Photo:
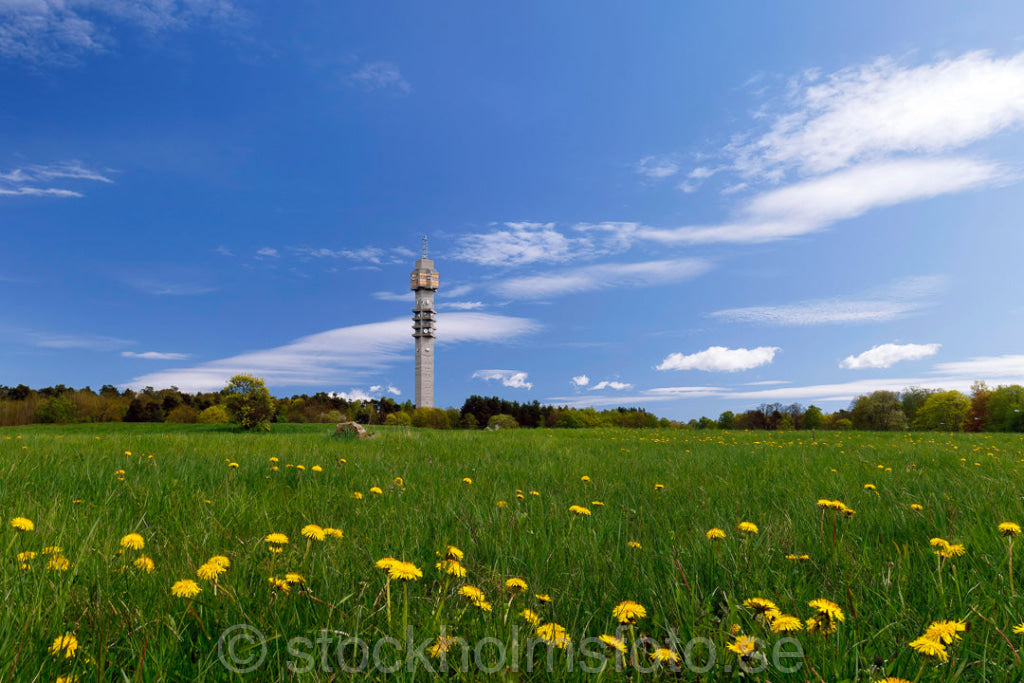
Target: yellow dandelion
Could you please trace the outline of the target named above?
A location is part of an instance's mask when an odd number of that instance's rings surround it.
[[[142,536],[137,533],[129,533],[121,538],[120,545],[123,548],[137,551],[143,549],[145,544]]]
[[[780,612],[777,606],[773,601],[759,597],[755,597],[744,600],[743,605],[758,614],[766,614],[770,612]]]
[[[532,610],[528,609],[524,609],[519,613],[522,618],[533,626],[537,626],[540,622],[540,618],[538,614]]]
[[[585,482],[584,483],[592,481],[588,475],[584,475],[582,476],[581,477],[581,482]]]
[[[343,538],[343,532],[335,528],[325,527],[323,530],[326,535],[334,538],[339,539]]]
[[[756,525],[747,521],[745,521],[738,524],[737,529],[741,532],[748,534],[758,534],[759,530]]]
[[[950,544],[945,540],[937,537],[930,539],[929,544],[933,547],[937,547],[941,549],[948,548]]]
[[[458,578],[462,578],[466,576],[467,572],[463,565],[456,560],[443,559],[436,564],[436,568],[441,572]]]
[[[239,464],[236,462],[230,462],[228,466],[233,469],[237,469],[239,468]]]
[[[315,473],[319,473],[323,471],[323,468],[319,465],[315,465],[311,467],[311,471]]]
[[[405,486],[405,483],[403,478],[399,476],[394,478],[392,484],[396,487],[401,488]]]
[[[514,577],[506,580],[505,585],[506,589],[514,593],[518,593],[526,590],[528,586],[526,582],[522,579],[517,577]]]
[[[411,562],[399,561],[395,561],[388,570],[389,578],[394,580],[411,581],[415,581],[423,577],[422,571]]]
[[[462,562],[464,558],[464,554],[462,550],[455,546],[451,545],[447,545],[444,554],[444,558],[457,561]]]
[[[924,637],[941,643],[947,645],[960,638],[959,633],[967,630],[967,622],[958,620],[942,620],[931,623],[925,632]]]
[[[816,599],[809,602],[809,606],[816,610],[820,615],[825,616],[831,621],[841,622],[845,621],[845,617],[841,608],[835,603],[826,599]]]
[[[1024,621],[1013,628],[1013,633],[1018,634],[1024,634]]]
[[[627,647],[622,640],[612,635],[602,634],[604,635],[599,636],[599,640],[610,648],[624,654],[627,652]]]
[[[605,504],[601,501],[600,501],[594,500],[596,501],[591,501],[591,506],[596,507],[603,507]]]
[[[34,523],[29,519],[22,517],[15,517],[10,521],[10,525],[15,529],[21,531],[34,531]]]
[[[876,683],[912,683],[909,680],[897,677],[885,677],[887,678],[881,679]]]
[[[361,492],[357,491],[353,491],[351,495],[352,499],[359,500],[363,499],[363,495]]]
[[[326,538],[326,534],[322,527],[315,524],[308,524],[302,528],[301,535],[311,540],[322,541]]]
[[[56,657],[73,658],[79,647],[79,643],[76,637],[71,633],[67,633],[55,639],[48,650],[51,655]]]
[[[875,485],[871,484],[866,484],[863,486],[864,490],[869,491],[876,492],[877,494],[877,489]]]
[[[470,477],[464,477],[462,480],[463,483],[467,485],[472,485],[473,481]]]
[[[642,546],[640,542],[633,540],[627,542],[627,547],[636,550],[642,549]]]
[[[664,489],[664,485],[660,483],[656,483],[654,489],[657,491],[663,490]]]
[[[272,463],[277,463],[279,462],[279,458],[275,457],[276,456],[272,456],[268,459]]]
[[[755,653],[757,645],[756,639],[750,636],[740,635],[731,643],[727,644],[727,649],[739,655],[741,658],[746,659],[750,657]]]
[[[473,603],[476,607],[480,608],[483,612],[492,612],[492,607],[491,603],[484,600],[480,600],[482,601],[477,601]]]
[[[396,559],[391,557],[382,558],[375,563],[375,568],[380,569],[386,573],[390,571],[391,567],[400,561]]]
[[[55,555],[50,558],[47,567],[48,569],[54,571],[67,571],[70,567],[70,562],[67,558],[60,555]]]
[[[539,492],[535,490],[531,490],[528,494],[534,496],[539,497],[540,495],[540,493]]]
[[[559,649],[566,649],[571,642],[569,637],[565,628],[558,624],[554,623],[549,623],[536,627],[536,635],[542,640],[554,646]]]
[[[271,589],[278,592],[289,593],[291,589],[291,585],[284,579],[274,576],[272,577],[268,577],[268,581],[271,585]]]
[[[227,570],[219,564],[207,562],[199,567],[197,571],[197,575],[199,579],[214,581],[218,578],[220,574],[224,573]]]
[[[304,577],[300,574],[295,572],[289,572],[285,574],[284,579],[288,584],[293,585],[304,585],[306,581]]]
[[[548,594],[535,594],[535,599],[542,603],[551,603],[553,598]]]
[[[382,495],[383,491],[382,490],[379,486],[374,486],[370,487],[369,492],[376,495]]]
[[[945,647],[941,642],[922,636],[909,643],[910,647],[920,654],[930,658],[933,658],[941,662],[948,661],[948,653]]]
[[[647,615],[646,609],[640,604],[630,600],[626,600],[618,604],[613,610],[613,615],[621,624],[635,624],[638,619],[646,617]]]
[[[807,561],[810,559],[809,555],[803,554],[786,554],[785,559],[792,561]]]
[[[1021,528],[1018,524],[1011,522],[1003,522],[998,525],[998,530],[1003,536],[1012,537],[1021,534]]]
[[[507,501],[503,500],[498,500],[496,503],[496,507],[501,508],[506,508],[509,506],[508,505]]]
[[[458,638],[451,636],[443,635],[439,635],[434,645],[428,649],[428,655],[432,658],[440,658],[448,653],[453,645],[458,642]]]
[[[36,558],[38,554],[34,551],[25,551],[17,554],[17,560],[22,563],[28,562]]]
[[[134,568],[147,573],[152,573],[155,568],[153,560],[145,555],[141,555],[133,561]]]
[[[458,590],[458,594],[469,599],[471,602],[479,602],[485,600],[485,594],[478,587],[468,585],[462,587]]]
[[[665,648],[657,648],[650,653],[652,660],[660,664],[669,663],[677,664],[681,662],[679,655],[671,649]]]
[[[779,614],[772,619],[770,628],[773,633],[786,633],[799,631],[803,629],[803,624],[799,618],[794,616]]]
[[[216,555],[211,557],[207,561],[207,563],[215,564],[225,569],[225,570],[229,568],[231,564],[230,560],[226,556],[220,555]]]
[[[198,595],[201,591],[201,589],[195,581],[186,579],[187,580],[179,580],[172,585],[171,591],[173,596],[181,598],[192,598]]]
[[[713,541],[720,540],[726,538],[726,533],[722,529],[718,528],[712,528],[707,531],[705,535],[708,540]]]
[[[910,509],[914,511],[922,511],[924,507],[920,504],[914,503],[910,505]]]
[[[305,466],[301,464],[297,465],[295,465],[295,469],[299,471],[305,471]]]
[[[955,557],[963,556],[966,552],[965,546],[961,544],[950,544],[944,548],[941,548],[935,553],[943,559],[951,559]]]
[[[264,540],[266,543],[274,545],[285,545],[289,543],[288,537],[284,534],[275,532],[267,535]]]
[[[578,516],[591,516],[591,512],[588,508],[581,506],[577,505],[573,505],[569,507],[569,511],[574,514]]]

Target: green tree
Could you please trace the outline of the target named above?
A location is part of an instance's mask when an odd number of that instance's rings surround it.
[[[166,422],[180,424],[198,423],[199,412],[189,405],[182,404],[172,409],[167,415]]]
[[[883,431],[904,430],[907,426],[907,420],[897,393],[889,391],[876,391],[868,395],[863,395],[856,398],[851,405],[852,423],[855,429],[864,430]]]
[[[909,387],[900,394],[900,401],[903,412],[908,422],[913,424],[919,410],[925,403],[929,396],[937,393],[937,390],[917,387]]]
[[[718,427],[723,430],[728,429],[733,429],[735,424],[735,414],[731,411],[727,410],[720,414],[718,421]]]
[[[969,399],[959,391],[944,391],[930,394],[916,412],[916,416],[913,423],[914,429],[945,431],[961,431],[966,420],[971,406]]]
[[[230,418],[226,409],[221,405],[213,405],[201,411],[198,418],[198,422],[204,424],[226,424],[230,422]]]
[[[1000,386],[991,392],[987,405],[988,413],[987,431],[1012,431],[1017,432],[1024,431],[1024,388],[1020,385],[1010,385],[1008,386]]]
[[[519,425],[512,415],[499,414],[491,417],[488,421],[488,428],[495,429],[515,429],[519,427]]]
[[[35,413],[35,417],[38,422],[51,424],[58,423],[62,424],[71,422],[74,416],[75,406],[73,402],[65,396],[61,395],[57,395],[50,398],[44,399],[37,407]]]
[[[825,423],[825,419],[821,409],[814,405],[810,405],[803,414],[802,429],[821,429]]]
[[[222,392],[226,398],[226,405],[234,421],[239,423],[242,428],[248,430],[269,431],[275,408],[274,401],[262,378],[242,374],[232,377]]]

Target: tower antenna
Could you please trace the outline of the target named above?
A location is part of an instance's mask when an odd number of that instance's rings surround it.
[[[427,236],[423,236],[422,239],[422,256],[425,260],[427,257]]]

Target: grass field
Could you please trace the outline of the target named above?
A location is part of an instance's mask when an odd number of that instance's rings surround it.
[[[379,428],[367,442],[334,438],[331,425],[276,425],[272,434],[245,434],[220,426],[84,425],[0,429],[0,500],[4,514],[0,680],[319,680],[344,679],[362,663],[357,639],[370,650],[366,674],[378,679],[513,680],[748,680],[875,681],[891,676],[923,681],[1020,681],[1023,635],[1012,632],[1024,619],[1022,559],[1009,575],[1010,538],[997,529],[1001,522],[1024,523],[1024,440],[1018,435],[807,433],[623,430],[444,432]],[[909,645],[937,620],[962,620],[967,627],[930,658]],[[758,597],[773,601],[783,614],[798,617],[801,630],[778,634],[743,601]],[[469,644],[469,662],[461,661],[461,642],[450,651],[445,672],[428,651],[442,632]],[[465,577],[448,575],[437,566],[451,544],[464,552]],[[387,556],[412,563],[423,575],[403,582],[400,564],[392,577],[374,565]],[[816,599],[832,601],[841,612],[807,630]],[[636,601],[647,614],[622,625],[612,613],[624,601]],[[596,636],[617,634],[637,660],[632,667]],[[654,664],[657,647],[688,656],[687,664]],[[539,634],[567,648],[548,648],[522,614],[535,611],[544,627]],[[340,530],[342,537],[306,538],[301,531],[308,525]],[[421,660],[385,638],[404,638],[408,624]],[[171,588],[182,579],[196,581],[198,595],[179,598]],[[230,565],[214,579],[207,560],[217,555]],[[819,506],[821,500],[840,500],[854,515]],[[952,544],[946,560],[936,554],[933,537]],[[121,547],[127,534],[139,534],[144,548]],[[739,635],[757,638],[756,652],[745,651]],[[519,593],[505,586],[514,576],[529,585]],[[466,585],[479,588],[484,600],[459,594]],[[276,532],[290,541],[276,546],[264,540]],[[757,534],[738,531],[740,522],[756,524]],[[32,530],[15,529],[16,518],[31,521]],[[706,538],[712,527],[724,531],[722,540]]]

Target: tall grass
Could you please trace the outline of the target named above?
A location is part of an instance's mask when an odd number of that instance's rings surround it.
[[[353,635],[371,643],[399,633],[404,593],[417,641],[445,631],[470,641],[533,636],[518,612],[527,607],[566,629],[573,642],[619,629],[611,611],[621,600],[636,600],[649,614],[635,626],[635,637],[665,644],[706,637],[717,650],[716,665],[705,673],[606,669],[606,679],[740,680],[739,660],[725,651],[736,630],[762,639],[768,652],[779,639],[741,603],[754,595],[774,600],[783,612],[809,618],[808,600],[826,598],[842,606],[846,619],[832,635],[796,633],[805,655],[792,675],[769,669],[742,680],[874,681],[889,675],[924,681],[1022,680],[1015,625],[1024,621],[1024,602],[1009,589],[1007,542],[995,528],[1002,521],[1024,522],[1021,436],[829,433],[754,433],[629,430],[442,432],[380,428],[370,441],[337,439],[322,425],[280,425],[270,434],[249,434],[218,426],[97,425],[0,429],[0,504],[4,514],[0,680],[49,680],[72,674],[83,680],[291,680],[288,665],[305,661],[287,646],[297,636],[330,644],[298,649],[316,656],[309,680],[337,677],[336,643]],[[223,666],[217,644],[224,630],[238,623],[259,629],[268,655],[257,670],[238,676]],[[907,645],[937,619],[965,619],[971,628],[949,647],[949,663],[928,662]],[[386,556],[410,561],[423,570],[424,579],[390,589],[395,617],[388,625],[384,574],[373,563]],[[592,674],[566,668],[567,653],[556,652],[551,672],[503,671],[507,679],[536,680],[593,678]],[[448,578],[434,566],[449,543],[465,551],[466,579]],[[42,554],[21,570],[16,553],[59,545],[70,569],[50,571]],[[214,554],[232,560],[217,587],[196,577],[196,569]],[[935,536],[967,546],[965,556],[940,562],[928,541]],[[54,657],[47,649],[63,633],[74,633],[81,646],[74,658]],[[345,538],[307,541],[299,531],[309,523],[341,529]],[[485,613],[455,592],[468,583],[484,591],[493,608]],[[191,601],[171,595],[173,582],[195,579],[203,591]],[[267,579],[299,572],[307,583],[282,593]],[[857,514],[823,513],[815,503],[820,499],[840,499]],[[262,540],[271,532],[286,533],[291,543],[278,555]],[[130,531],[145,537],[144,551],[123,550],[118,541]],[[512,597],[503,583],[515,575],[530,584],[526,593]],[[422,669],[374,677],[407,680],[433,677]],[[31,519],[36,530],[21,533],[7,523],[14,516]],[[130,564],[142,552],[154,560],[151,575]],[[744,536],[735,529],[741,520],[756,523],[760,533]],[[485,676],[473,669],[439,677],[474,680]],[[713,543],[704,536],[711,526],[725,530],[727,538]],[[570,505],[586,506],[591,516],[570,515]]]

